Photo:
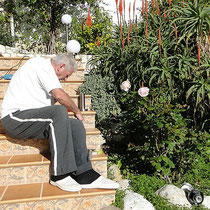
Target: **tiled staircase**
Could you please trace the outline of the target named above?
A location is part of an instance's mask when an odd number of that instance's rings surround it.
[[[115,190],[88,189],[84,189],[79,192],[69,192],[63,191],[49,184],[49,180],[50,156],[48,148],[48,143],[46,139],[35,140],[33,139],[24,140],[18,139],[13,139],[4,134],[0,134],[0,210],[11,209],[19,210],[26,209],[36,209],[43,210],[47,209],[74,210],[99,210],[104,207],[108,206],[115,200]],[[101,151],[101,145],[103,141],[99,130],[95,128],[95,112],[90,110],[91,100],[91,96],[86,96],[86,111],[82,112],[87,135],[87,146],[91,152],[91,161],[94,169],[101,174],[105,176],[107,175],[107,157]],[[77,105],[80,97],[77,94],[77,89],[84,81],[84,70],[81,65],[81,59],[77,59],[78,67],[78,71],[73,74],[68,81],[62,83],[64,90],[70,95]],[[23,58],[16,57],[10,58],[0,57],[0,77],[4,76],[9,70],[11,75],[24,63],[30,58],[25,57]],[[0,105],[9,82],[9,80],[0,79]],[[69,112],[69,116],[73,118],[73,113]]]

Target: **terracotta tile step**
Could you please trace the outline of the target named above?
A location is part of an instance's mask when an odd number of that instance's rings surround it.
[[[84,119],[83,123],[85,128],[87,129],[91,128],[95,128],[95,118],[96,112],[94,111],[83,111],[81,112],[84,118]],[[74,114],[73,112],[69,112],[69,116],[70,118],[74,118]]]
[[[84,82],[84,80],[71,80],[67,81],[61,81],[62,84],[68,84],[75,83],[80,84]],[[7,84],[11,81],[10,80],[6,80],[2,79],[1,81],[0,79],[0,84]]]
[[[47,139],[25,139],[27,140],[21,139],[15,139],[11,138],[5,134],[0,134],[0,156],[16,155],[25,154],[38,154],[47,153],[49,150],[49,144]],[[86,129],[86,137],[87,145],[88,149],[95,150],[99,151],[101,149],[101,145],[105,142],[103,138],[100,134],[99,130],[95,128],[88,128],[90,129]]]
[[[13,68],[13,66],[9,67],[1,67],[1,64],[0,67],[0,72],[3,71],[1,72],[13,71],[14,72],[18,70],[20,68],[18,66],[14,66]],[[77,67],[77,71],[83,71],[86,70],[82,67]]]
[[[85,128],[87,129],[88,128],[95,128],[95,118],[96,112],[94,111],[83,111],[85,112],[81,112],[84,118],[84,119],[83,123]],[[70,117],[74,118],[74,114],[73,112],[69,112],[69,117]]]
[[[27,60],[31,58],[32,57],[0,57],[0,69],[3,68],[3,69],[10,68],[18,68],[24,64]],[[75,59],[77,63],[77,67],[82,69],[82,59],[78,57]],[[45,57],[47,56],[42,56]]]
[[[0,62],[2,61],[6,61],[5,60],[7,61],[14,60],[28,60],[32,57],[28,56],[23,56],[25,57],[0,57]],[[75,60],[77,61],[81,61],[81,58],[80,57],[76,57]],[[50,57],[48,56],[41,56],[44,57]]]
[[[85,109],[87,110],[91,110],[91,95],[85,95]],[[71,98],[78,107],[79,105],[79,95],[70,95]],[[1,95],[0,98],[0,108],[3,100],[3,98]],[[58,102],[55,104],[60,104]]]
[[[23,184],[27,184],[43,182],[47,182],[49,181],[50,167],[50,155],[46,155],[44,156],[40,154],[33,154],[28,155],[16,155],[4,156],[0,156],[0,186],[7,186]],[[93,169],[95,170],[102,175],[105,176],[107,175],[107,159],[106,155],[102,153],[103,154],[99,154],[91,155],[91,161]]]
[[[85,210],[89,209],[90,210],[98,210],[104,207],[111,205],[115,198],[116,190],[94,189],[83,189],[79,192],[71,192],[63,191],[58,188],[53,186],[48,183],[38,183],[34,184],[28,184],[12,186],[6,186],[0,187],[0,209],[13,209],[15,203],[15,209],[60,209]]]
[[[3,168],[15,167],[24,166],[45,165],[49,165],[50,163],[49,156],[51,155],[47,154],[45,155],[37,154],[29,154],[25,155],[16,155],[4,156],[0,156],[0,169]],[[105,154],[103,152],[102,154],[92,155],[91,157],[91,161],[102,161],[107,160],[107,158]]]
[[[72,72],[74,73],[67,79],[67,81],[74,80],[82,80],[84,79],[85,71],[84,73],[84,68],[80,67],[78,67],[76,72]],[[9,67],[5,68],[0,66],[0,79],[2,80],[1,76],[2,77],[5,76],[7,74],[15,74],[16,70],[20,68],[19,67],[15,67],[13,68]]]
[[[77,93],[79,86],[83,84],[84,82],[84,80],[82,79],[78,80],[77,80],[61,81],[61,82],[63,89],[70,95],[77,95]],[[10,81],[11,80],[0,80],[0,97],[4,97],[4,95],[8,86],[8,85]]]

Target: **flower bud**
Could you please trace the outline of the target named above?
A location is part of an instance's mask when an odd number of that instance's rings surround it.
[[[130,82],[127,78],[127,80],[122,82],[121,87],[121,89],[127,92],[130,88],[131,86]]]
[[[140,89],[139,87],[138,94],[142,97],[146,97],[149,93],[149,88],[147,87],[141,87]]]

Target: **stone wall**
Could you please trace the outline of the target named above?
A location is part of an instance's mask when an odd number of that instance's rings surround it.
[[[22,57],[26,56],[31,57],[53,57],[56,55],[54,54],[38,54],[29,52],[25,50],[20,49],[13,47],[6,46],[0,45],[0,57]],[[93,56],[90,55],[80,54],[75,56],[77,58],[81,58],[81,64],[85,69],[85,73],[87,74],[89,70],[89,68],[87,64],[89,59]]]

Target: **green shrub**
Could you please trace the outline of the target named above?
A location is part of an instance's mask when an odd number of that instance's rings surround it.
[[[13,41],[14,41],[11,35],[10,28],[10,20],[9,22],[10,18],[9,16],[6,12],[2,13],[4,12],[0,13],[0,20],[1,24],[0,31],[0,44],[3,45],[8,46],[12,46]]]
[[[82,86],[81,84],[79,91],[84,93],[88,95],[89,93],[91,96],[91,100],[92,100],[91,104],[91,108],[97,112],[96,118],[97,126],[99,127],[103,124],[110,118],[110,122],[113,117],[113,116],[117,116],[120,112],[120,107],[117,102],[115,97],[115,93],[114,89],[115,89],[113,82],[113,78],[107,76],[103,77],[99,74],[91,74],[85,77],[85,82]]]
[[[156,176],[150,176],[143,174],[141,175],[131,175],[127,177],[131,180],[131,189],[135,192],[141,194],[146,199],[150,202],[151,202],[155,209],[160,210],[186,210],[189,208],[184,208],[176,206],[170,203],[166,200],[157,195],[156,196],[156,191],[164,186],[165,185],[169,183]],[[123,199],[125,195],[125,191],[117,191],[116,195],[116,199],[114,205],[122,210],[124,205]],[[205,209],[201,206],[197,207],[192,205],[192,209],[197,209],[201,210]],[[194,183],[194,178],[190,183],[197,189]],[[183,178],[182,183],[183,184],[185,180]],[[202,187],[202,189],[199,189],[204,192]],[[180,184],[176,184],[174,185],[178,185]],[[205,185],[201,186],[204,187],[204,186]]]
[[[210,173],[210,163],[209,159],[205,158],[202,157],[202,153],[201,156],[197,156],[197,157],[192,164],[190,169],[187,170],[183,175],[178,183],[180,185],[184,183],[184,182],[191,183],[195,189],[197,189],[203,192],[205,196],[209,196],[210,194],[210,187],[209,189],[210,183],[209,175]]]

